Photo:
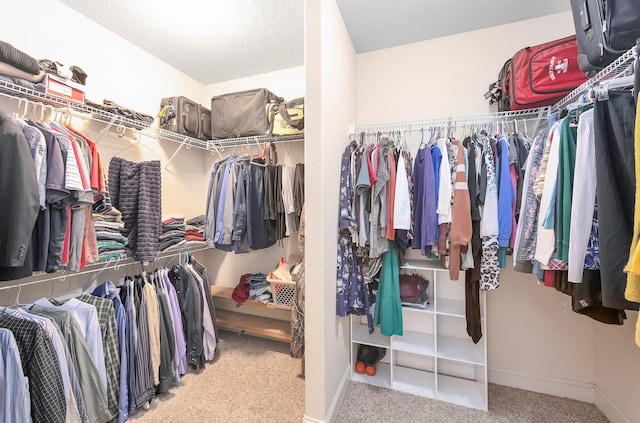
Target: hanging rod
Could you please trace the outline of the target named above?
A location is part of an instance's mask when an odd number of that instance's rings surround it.
[[[297,135],[275,136],[270,136],[266,135],[221,139],[215,139],[208,141],[208,147],[210,148],[227,147],[240,146],[253,143],[272,142],[295,142],[304,141],[304,134],[295,134]]]
[[[76,277],[112,269],[118,270],[122,266],[129,266],[135,264],[139,264],[142,262],[127,258],[123,259],[111,260],[103,262],[98,262],[87,265],[84,269],[90,269],[79,272],[67,272],[64,270],[55,273],[51,276],[45,277],[40,279],[39,277],[50,274],[44,273],[33,274],[30,278],[39,278],[36,280],[8,285],[0,286],[0,291],[3,291],[22,287],[56,280],[63,281],[68,277]],[[154,261],[158,261],[164,259],[177,257],[186,252],[193,253],[210,249],[209,247],[197,247],[195,248],[185,248],[174,251],[164,252],[159,252]]]
[[[517,119],[534,120],[547,113],[548,107],[542,107],[515,111],[511,111],[491,113],[486,113],[462,116],[457,116],[417,121],[393,122],[387,123],[355,125],[349,132],[353,134],[361,132],[384,131],[402,130],[407,131],[414,131],[434,127],[442,126],[455,127],[459,125],[473,123],[484,123]]]
[[[632,69],[634,61],[637,55],[635,46],[619,57],[614,61],[591,78],[579,86],[562,99],[552,106],[550,112],[554,112],[565,108],[568,104],[573,102],[582,95],[595,87],[602,82],[615,79],[627,75]]]

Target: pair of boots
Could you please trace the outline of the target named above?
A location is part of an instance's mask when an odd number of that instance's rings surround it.
[[[386,354],[386,349],[383,348],[359,344],[357,355],[357,362],[354,370],[359,374],[363,374],[365,373],[370,376],[375,376],[376,372],[376,365]]]

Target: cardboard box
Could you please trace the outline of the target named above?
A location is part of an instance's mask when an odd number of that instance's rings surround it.
[[[85,97],[84,86],[57,76],[50,74],[46,74],[44,81],[46,89],[46,93],[52,95],[64,98],[73,101],[84,103]]]

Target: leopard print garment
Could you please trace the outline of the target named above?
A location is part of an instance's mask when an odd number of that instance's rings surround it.
[[[499,280],[500,272],[498,256],[498,236],[484,236],[482,239],[482,254],[480,268],[480,289],[485,291],[497,288],[499,285]],[[485,149],[485,163],[487,174],[487,197],[491,191],[497,193],[496,175],[492,150],[488,145]]]

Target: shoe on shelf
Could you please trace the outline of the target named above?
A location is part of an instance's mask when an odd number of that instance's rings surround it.
[[[370,347],[367,353],[364,361],[366,374],[370,376],[375,376],[376,372],[376,365],[386,354],[386,349],[377,347]]]
[[[364,374],[366,367],[366,362],[369,352],[372,347],[365,345],[360,344],[358,347],[356,362],[355,371],[359,374]]]

